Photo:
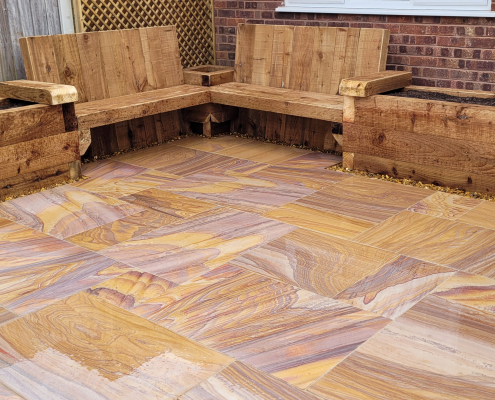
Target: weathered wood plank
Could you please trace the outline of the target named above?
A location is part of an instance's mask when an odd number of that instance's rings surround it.
[[[101,51],[99,41],[99,32],[94,32],[90,33],[85,33],[75,34],[79,51],[84,84],[87,101],[93,101],[108,98],[109,96],[105,82],[105,78],[103,69]]]
[[[184,83],[187,84],[202,86],[214,86],[225,83],[234,82],[234,69],[225,67],[210,68],[215,66],[203,66],[201,67],[195,67],[184,69]],[[205,69],[206,71],[197,70],[199,68]],[[207,71],[211,68],[213,71]]]
[[[341,95],[359,97],[367,97],[381,93],[406,87],[412,83],[412,72],[390,71],[383,71],[381,72],[373,73],[368,75],[344,79],[341,81],[339,93]]]
[[[239,24],[237,28],[237,40],[235,60],[235,81],[241,83],[252,83],[252,61],[255,45],[254,39],[256,30],[256,25],[250,24]]]
[[[29,1],[25,1],[25,3],[28,3],[30,7],[30,12],[32,16],[33,22],[33,32],[29,34],[35,36],[44,35],[49,35],[49,32],[47,16],[47,6],[44,0],[41,1],[37,0],[31,0]]]
[[[41,104],[56,105],[76,102],[78,99],[78,93],[75,87],[73,86],[34,81],[22,80],[14,81],[0,82],[0,97],[17,99]]]
[[[303,91],[309,91],[310,89],[312,77],[310,73],[312,65],[313,59],[314,45],[316,33],[316,29],[313,27],[298,27],[295,28],[294,34],[292,55],[291,59],[290,74],[288,88],[291,89]]]
[[[7,9],[9,13],[8,22],[10,31],[11,49],[13,57],[13,63],[15,74],[11,79],[22,79],[27,75],[22,60],[22,56],[20,48],[18,45],[19,40],[22,36],[26,36],[30,34],[29,27],[32,27],[32,20],[29,26],[29,20],[31,16],[30,12],[23,12],[26,6],[30,6],[28,2],[24,0],[5,0]],[[23,18],[26,30],[23,29]]]
[[[70,132],[37,139],[8,146],[0,147],[0,159],[2,159],[2,167],[0,170],[0,179],[10,178],[15,176],[45,169],[49,167],[60,165],[64,163],[68,163],[79,159],[79,136],[78,132]]]
[[[14,60],[14,51],[13,51],[11,35],[9,18],[7,10],[7,0],[0,0],[0,23],[0,81],[11,80],[16,79],[16,74]]]
[[[469,135],[469,141],[495,144],[495,138],[492,121],[495,121],[495,111],[493,107],[437,101],[376,95],[369,98],[355,98],[355,121],[357,125],[417,133],[427,132],[434,136],[463,140]]]
[[[332,80],[328,78],[331,77],[335,60],[334,59],[337,31],[333,29],[320,28],[315,31],[314,48],[310,76],[310,86],[309,90],[313,92],[332,94],[336,94],[335,90],[332,86]]]
[[[212,102],[227,105],[298,116],[320,119],[328,121],[342,122],[343,106],[343,97],[339,96],[334,96],[316,93],[265,87],[264,86],[250,85],[235,83],[232,83],[210,88]]]
[[[48,27],[47,35],[56,35],[61,33],[62,31],[60,16],[59,4],[59,0],[45,0],[46,4],[46,19]]]
[[[344,150],[348,152],[371,155],[382,158],[441,168],[486,175],[495,176],[495,148],[482,143],[448,138],[425,134],[421,134],[360,126],[356,124],[344,123]]]
[[[202,104],[210,103],[210,95],[208,89],[195,86],[185,85],[157,90],[152,92],[142,93],[80,104],[76,104],[76,114],[78,118],[79,129],[86,129],[128,120],[144,116],[148,116]]]
[[[268,86],[270,82],[270,77],[272,62],[272,54],[274,35],[274,27],[271,25],[257,25],[255,31],[255,38],[254,38],[256,45],[254,48],[252,62],[252,70],[251,83],[258,85]]]
[[[357,49],[357,53],[355,73],[356,76],[364,76],[379,71],[385,70],[390,34],[389,31],[385,30],[362,28],[360,31],[359,40],[359,44]]]
[[[443,168],[436,166],[419,165],[415,163],[396,161],[370,155],[354,154],[353,168],[357,170],[386,175],[397,178],[408,179],[424,183],[433,184],[440,186],[460,188],[472,192],[478,192],[487,194],[491,194],[495,193],[495,177],[490,175],[459,171],[448,168]]]
[[[27,40],[33,62],[32,63],[33,72],[35,80],[38,81],[52,83],[61,83],[59,70],[55,55],[55,50],[52,38],[49,36],[38,36],[36,37],[28,37]]]
[[[64,162],[63,164],[46,168],[36,171],[7,178],[0,179],[0,200],[4,200],[5,198],[28,193],[29,191],[34,191],[64,182],[70,179],[69,164]]]
[[[86,102],[87,100],[86,92],[79,51],[76,36],[72,34],[68,34],[66,35],[56,35],[52,36],[55,54],[61,83],[73,86],[77,89],[78,95],[78,102]]]
[[[65,125],[62,106],[33,105],[11,110],[0,110],[0,147],[12,145],[25,141],[29,141],[60,133],[65,131]]]
[[[145,62],[148,82],[155,89],[160,89],[183,84],[184,82],[178,47],[177,36],[175,27],[169,26],[163,27],[143,28],[139,29]]]
[[[271,75],[269,85],[272,87],[287,88],[289,83],[289,78],[294,36],[294,27],[286,26],[274,26],[274,35],[272,51],[272,60]]]

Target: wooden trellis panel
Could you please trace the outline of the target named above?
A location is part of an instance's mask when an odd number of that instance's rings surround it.
[[[79,14],[80,22],[80,28],[81,32],[124,29],[171,25],[176,25],[183,67],[189,67],[215,63],[213,12],[212,0],[79,0],[80,4]]]

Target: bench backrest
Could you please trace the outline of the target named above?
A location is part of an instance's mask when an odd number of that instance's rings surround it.
[[[20,38],[22,54],[28,80],[66,84],[75,86],[79,94],[79,102],[93,101],[179,85],[184,83],[176,30],[175,26],[159,27],[60,35]]]
[[[341,79],[373,73],[385,70],[390,34],[388,30],[378,29],[287,26],[241,24],[238,26],[235,68],[235,78],[236,82],[331,94],[338,94]]]

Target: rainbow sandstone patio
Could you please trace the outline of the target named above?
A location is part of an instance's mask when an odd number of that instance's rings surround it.
[[[84,180],[0,204],[0,399],[169,399],[192,400],[221,399],[339,399],[354,400],[495,399],[495,203],[327,170],[340,161],[340,157],[227,136],[213,139],[189,138],[84,165]]]

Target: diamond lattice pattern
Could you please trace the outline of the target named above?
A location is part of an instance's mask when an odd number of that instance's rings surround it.
[[[82,27],[85,32],[92,31],[126,29],[170,25],[176,25],[183,66],[188,67],[207,64],[214,64],[215,59],[214,46],[213,9],[211,0],[81,0],[82,16]]]

